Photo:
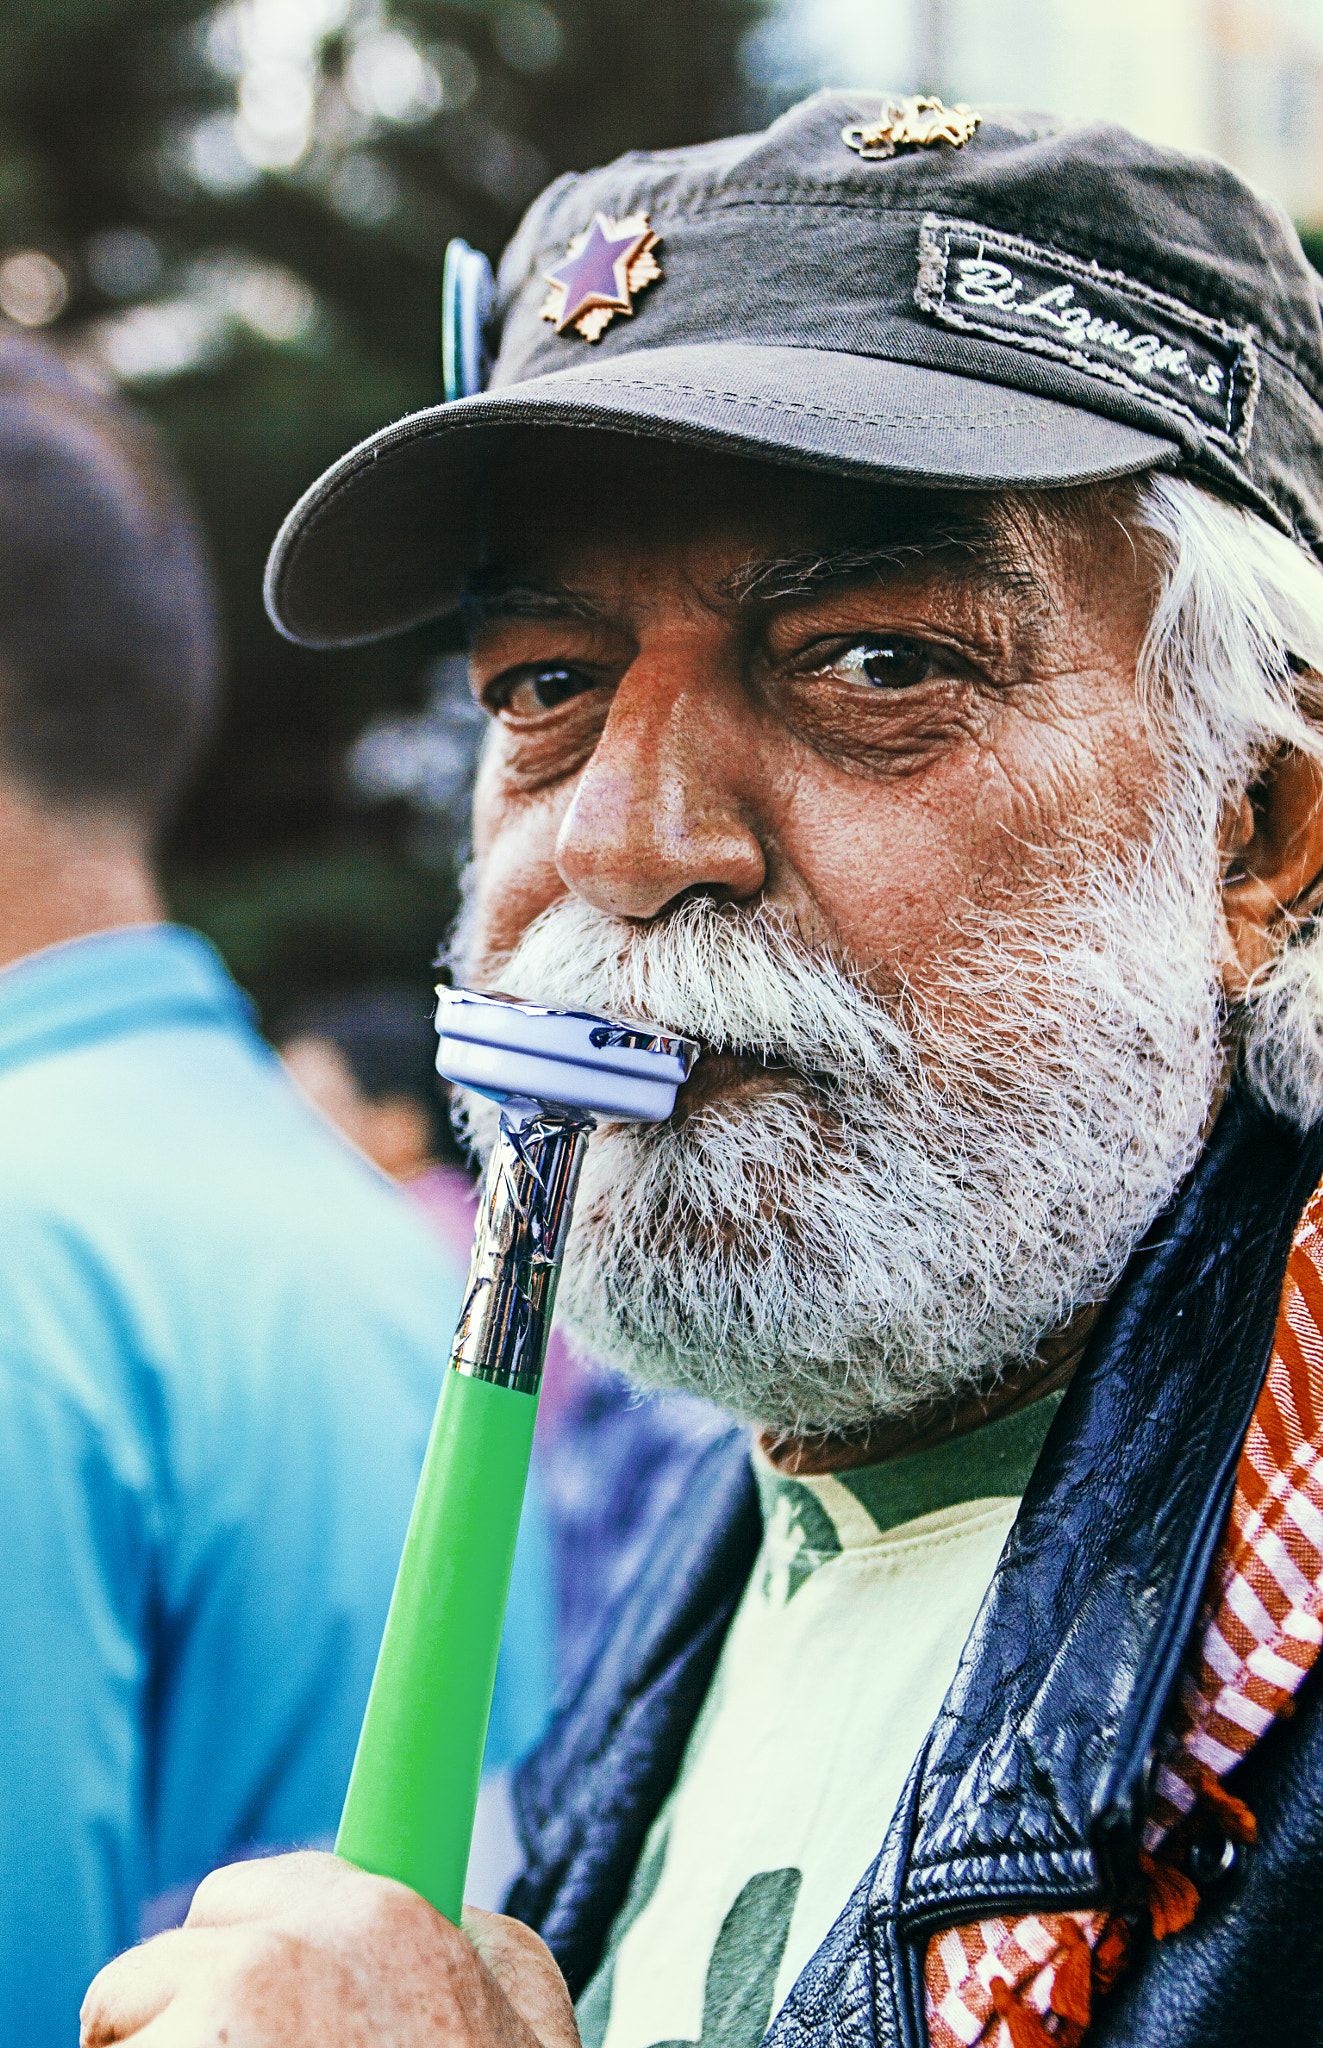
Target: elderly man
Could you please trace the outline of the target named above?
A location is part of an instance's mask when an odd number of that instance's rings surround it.
[[[569,1323],[643,1382],[706,1391],[738,1418],[665,1522],[596,1662],[518,1785],[526,1864],[504,1918],[474,1916],[463,1936],[400,1886],[312,1857],[210,1879],[184,1931],[111,1966],[84,2007],[87,2042],[420,2048],[790,2048],[791,2043],[1211,2044],[1315,2037],[1323,2021],[1314,1906],[1323,1880],[1322,1492],[1323,972],[1313,918],[1323,897],[1323,339],[1315,281],[1287,224],[1228,171],[1109,130],[857,97],[818,97],[761,134],[562,181],[535,207],[504,262],[492,389],[401,424],[346,459],[293,514],[273,557],[271,605],[289,633],[333,644],[465,605],[476,693],[493,718],[476,801],[477,875],[458,950],[466,977],[523,997],[649,1017],[702,1038],[705,1052],[668,1126],[603,1128],[593,1139],[562,1291]]]

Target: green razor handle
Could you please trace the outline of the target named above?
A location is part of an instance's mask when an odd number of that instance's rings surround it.
[[[559,1269],[591,1119],[581,1111],[524,1103],[524,1121],[504,1120],[484,1179],[467,1292],[419,1483],[336,1842],[336,1853],[361,1868],[405,1883],[458,1925],[500,1643]]]
[[[483,1182],[467,1291],[414,1505],[336,1843],[347,1862],[405,1883],[458,1925],[500,1642],[555,1295],[584,1151],[596,1117],[654,1123],[667,1118],[699,1052],[697,1043],[656,1028],[459,989],[438,989],[439,1072],[501,1105],[499,1133]]]

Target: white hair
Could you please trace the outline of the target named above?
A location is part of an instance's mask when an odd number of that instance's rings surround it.
[[[1209,806],[1215,817],[1253,785],[1273,755],[1286,747],[1323,764],[1323,567],[1305,548],[1247,509],[1232,505],[1187,479],[1155,475],[1139,491],[1137,525],[1155,545],[1164,574],[1139,666],[1149,717],[1171,751],[1184,803]],[[1278,929],[1276,956],[1257,973],[1233,1013],[1246,1081],[1265,1106],[1306,1128],[1323,1119],[1323,921],[1299,920],[1286,913]]]

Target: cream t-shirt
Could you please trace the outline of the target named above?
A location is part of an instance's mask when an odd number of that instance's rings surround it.
[[[788,1479],[753,1452],[765,1519],[762,1547],[670,1796],[649,1834],[627,1899],[613,1926],[602,1965],[580,2000],[578,2015],[585,2048],[753,2048],[876,1855],[916,1755],[950,1684],[1059,1399],[1051,1397],[935,1450],[839,1476]]]

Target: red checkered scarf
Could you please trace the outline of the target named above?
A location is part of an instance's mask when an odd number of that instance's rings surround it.
[[[1323,1190],[1320,1185],[1305,1210],[1292,1243],[1268,1372],[1242,1452],[1228,1525],[1212,1567],[1177,1703],[1159,1742],[1154,1807],[1147,1823],[1141,1862],[1154,1934],[1159,1938],[1189,1923],[1199,1906],[1198,1890],[1180,1866],[1197,1826],[1210,1821],[1233,1840],[1253,1840],[1254,1818],[1220,1784],[1278,1717],[1291,1713],[1295,1694],[1323,1646]],[[991,1919],[941,1932],[930,1939],[925,1966],[929,2036],[934,2048],[1075,2048],[1087,2035],[1092,2003],[1126,1967],[1132,1928],[1119,1914],[1080,1910]]]

